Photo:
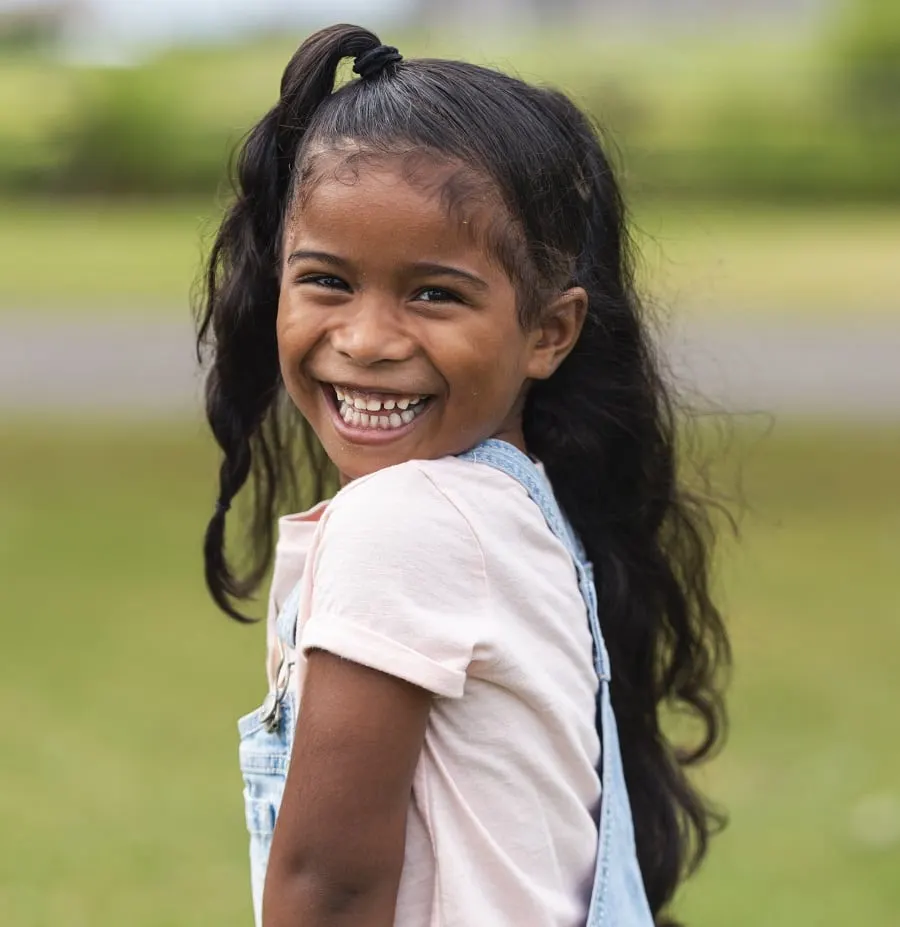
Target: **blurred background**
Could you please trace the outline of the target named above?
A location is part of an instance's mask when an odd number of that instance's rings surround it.
[[[315,27],[344,19],[371,26],[406,55],[454,56],[491,64],[567,90],[602,122],[623,171],[641,255],[641,282],[672,375],[686,399],[705,410],[699,445],[714,453],[716,481],[740,503],[741,538],[721,545],[716,578],[735,643],[731,743],[699,777],[732,818],[705,868],[680,894],[676,908],[695,927],[900,926],[900,584],[900,5],[894,0],[684,0],[265,0],[0,0],[0,610],[3,614],[0,683],[5,732],[0,753],[0,924],[20,927],[243,925],[251,922],[234,719],[260,701],[263,685],[263,628],[239,628],[214,611],[201,584],[200,538],[214,498],[215,452],[201,422],[191,339],[189,291],[227,196],[226,165],[233,146],[276,97],[280,73],[294,47]]]

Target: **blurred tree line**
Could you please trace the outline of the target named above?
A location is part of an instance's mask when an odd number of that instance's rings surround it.
[[[689,77],[676,101],[677,75],[652,85],[635,80],[643,64],[637,59],[626,74],[595,67],[597,56],[564,62],[564,48],[547,48],[541,74],[549,83],[559,83],[592,111],[619,144],[631,186],[644,195],[789,199],[900,200],[900,0],[856,0],[843,9],[806,52],[807,70],[790,68],[791,53],[768,62],[765,49],[747,49],[761,59],[744,63],[745,80],[739,84],[728,77],[738,62],[723,61],[716,72]],[[77,69],[56,62],[44,51],[7,50],[0,71],[0,193],[61,194],[205,195],[221,187],[228,155],[245,130],[269,105],[277,77],[271,54],[263,50],[242,69],[228,61],[238,50],[220,50],[216,67],[207,67],[202,52],[176,51],[138,67]]]

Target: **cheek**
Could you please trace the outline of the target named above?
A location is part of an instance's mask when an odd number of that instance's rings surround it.
[[[304,366],[316,341],[316,333],[310,330],[307,317],[282,297],[279,307],[276,325],[276,333],[278,360],[283,382],[288,393],[296,402],[309,387],[303,374]]]
[[[289,302],[286,295],[282,293],[279,299],[276,318],[276,336],[279,356],[283,356],[288,350],[291,339],[291,311]]]
[[[315,339],[315,333],[310,331],[309,318],[300,308],[292,304],[288,297],[283,295],[279,303],[276,325],[276,334],[279,357],[283,365],[297,364],[309,350]]]
[[[470,334],[458,356],[459,384],[463,386],[463,394],[469,401],[492,405],[510,404],[515,400],[525,379],[524,368],[526,343],[518,326],[490,326]]]

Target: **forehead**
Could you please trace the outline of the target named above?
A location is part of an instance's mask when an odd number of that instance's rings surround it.
[[[297,185],[286,220],[287,235],[301,230],[370,232],[385,225],[409,233],[441,238],[447,243],[491,248],[491,240],[508,215],[491,181],[466,165],[433,152],[418,150],[383,152],[348,146],[336,148],[315,148],[304,156],[297,170]]]

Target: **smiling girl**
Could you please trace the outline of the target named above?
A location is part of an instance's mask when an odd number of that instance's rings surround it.
[[[268,696],[239,726],[256,921],[266,927],[556,927],[661,925],[680,879],[703,857],[715,819],[684,773],[719,741],[724,718],[716,671],[728,658],[728,640],[708,590],[709,522],[676,478],[675,413],[658,372],[633,288],[623,205],[610,165],[586,117],[565,96],[483,68],[455,61],[406,60],[367,30],[339,25],[310,37],[286,67],[279,101],[250,133],[239,160],[237,194],[211,251],[200,337],[212,357],[207,386],[207,417],[223,453],[217,503],[205,540],[206,578],[214,600],[231,616],[258,586],[272,561],[274,514],[297,485],[311,510],[281,519],[270,603]],[[253,474],[252,569],[239,578],[224,556],[225,514]],[[660,729],[663,703],[696,715],[704,733],[698,746],[678,752]],[[347,57],[357,76],[336,89],[336,70]]]

